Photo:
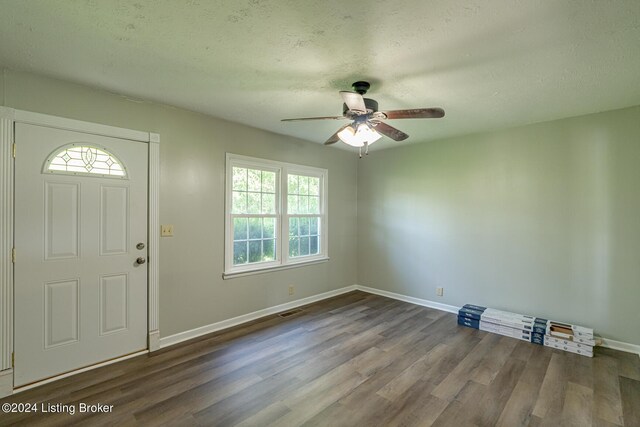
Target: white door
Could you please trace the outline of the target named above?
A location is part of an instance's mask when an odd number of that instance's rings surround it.
[[[14,386],[20,386],[147,348],[147,232],[148,146],[144,143],[26,124],[16,124],[15,133],[17,152],[15,167],[15,240],[16,253],[15,276],[15,357]]]

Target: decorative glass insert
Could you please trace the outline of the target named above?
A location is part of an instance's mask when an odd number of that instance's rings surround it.
[[[126,178],[126,171],[123,164],[112,154],[100,148],[93,146],[78,144],[71,144],[60,149],[53,155],[48,158],[45,164],[45,172],[54,173],[76,174],[89,175],[98,175],[122,178]]]

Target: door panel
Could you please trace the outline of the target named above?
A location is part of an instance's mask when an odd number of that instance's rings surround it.
[[[45,283],[44,289],[45,297],[45,313],[44,317],[45,321],[44,327],[45,333],[45,348],[51,348],[60,345],[77,342],[79,337],[79,291],[80,287],[78,279],[70,279],[70,280]]]
[[[78,258],[78,252],[80,232],[79,210],[79,184],[69,183],[45,182],[45,260],[52,260],[70,258]]]
[[[103,186],[101,187],[100,232],[100,255],[108,255],[123,254],[127,253],[129,238],[129,194],[127,187]]]
[[[16,124],[15,133],[17,148],[15,190],[15,244],[18,256],[15,266],[15,356],[14,386],[20,386],[147,348],[147,264],[138,265],[135,261],[138,257],[146,258],[147,232],[148,144],[26,124]],[[109,169],[116,157],[123,167],[111,176]],[[46,162],[58,151],[63,152],[53,162]],[[97,147],[95,151],[82,151],[80,147]],[[145,243],[145,249],[137,250],[136,243]],[[48,164],[54,164],[56,171],[49,171]],[[65,168],[66,158],[73,167]]]
[[[100,286],[100,300],[101,328],[100,332],[102,335],[127,329],[128,325],[128,315],[129,295],[128,274],[118,274],[114,275],[102,276]]]

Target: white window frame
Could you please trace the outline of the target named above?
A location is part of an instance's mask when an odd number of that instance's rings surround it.
[[[318,168],[228,153],[226,154],[225,189],[225,254],[223,278],[229,278],[243,275],[296,267],[312,263],[322,262],[328,260],[328,212],[327,208],[328,190],[328,169]],[[239,266],[233,266],[233,224],[231,211],[233,188],[233,167],[252,168],[276,172],[276,209],[275,214],[233,214],[233,217],[275,217],[277,223],[274,233],[276,240],[276,247],[275,260],[270,262],[249,263]],[[288,174],[312,176],[320,178],[320,214],[287,214]],[[291,217],[319,217],[320,234],[319,253],[315,255],[304,256],[289,258],[289,218]]]

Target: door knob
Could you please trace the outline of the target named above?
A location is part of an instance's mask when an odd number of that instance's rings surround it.
[[[146,261],[144,257],[139,257],[136,259],[136,263],[139,264],[144,264]]]
[[[141,242],[137,244],[136,247],[139,250],[141,250],[145,248],[145,244]]]

